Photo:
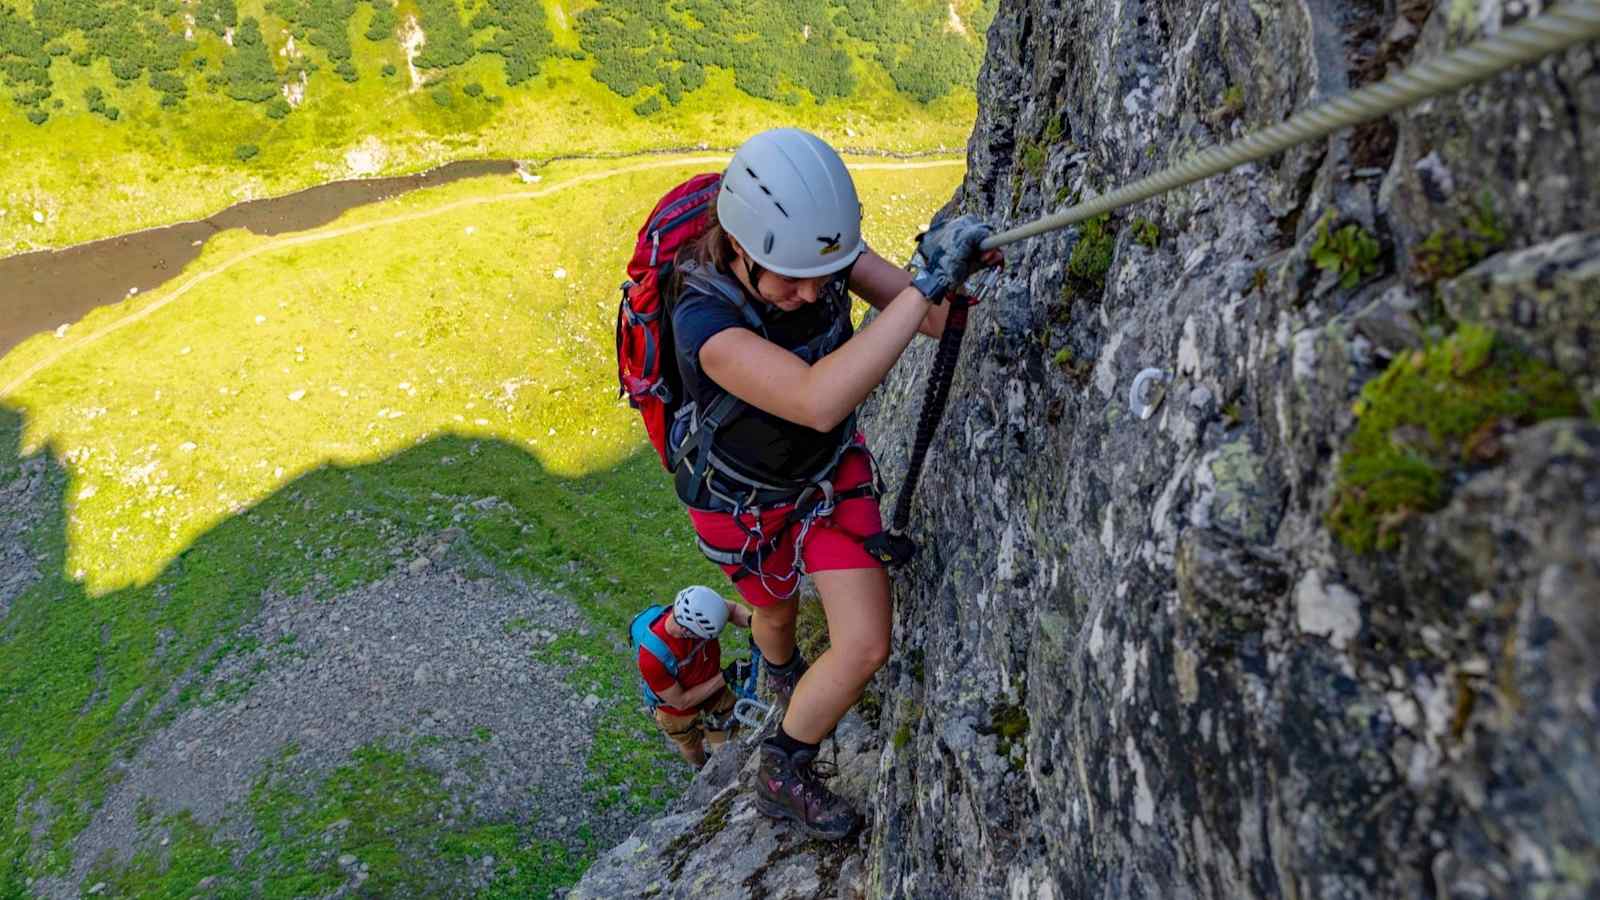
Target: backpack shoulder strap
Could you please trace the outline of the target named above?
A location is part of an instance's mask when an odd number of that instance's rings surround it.
[[[655,605],[636,615],[630,625],[630,633],[631,643],[635,650],[642,649],[654,656],[675,680],[678,674],[679,662],[661,638],[655,634],[651,627],[665,612],[665,606]]]
[[[724,300],[739,310],[742,316],[750,327],[765,336],[766,329],[765,323],[749,301],[739,283],[731,277],[699,265],[685,263],[680,270],[683,288],[696,290]]]
[[[670,465],[673,469],[692,456],[694,460],[690,480],[697,484],[703,476],[709,459],[709,445],[722,424],[745,408],[746,404],[730,393],[723,392],[705,410],[697,411],[695,426],[677,449]],[[745,295],[741,286],[731,277],[699,265],[687,263],[680,270],[684,289],[692,289],[723,300],[738,309],[747,324],[759,334],[766,335],[765,323]]]

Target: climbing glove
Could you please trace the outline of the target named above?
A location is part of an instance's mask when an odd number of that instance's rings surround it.
[[[970,214],[936,223],[918,238],[919,248],[913,260],[913,285],[932,303],[941,303],[947,291],[960,286],[979,264],[981,253],[979,244],[993,233],[992,227]]]

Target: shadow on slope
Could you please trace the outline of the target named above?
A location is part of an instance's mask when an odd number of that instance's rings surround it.
[[[65,573],[68,474],[47,451],[20,458],[21,415],[0,405],[0,558],[7,572],[0,585],[0,667],[0,808],[17,814],[0,832],[0,895],[28,894],[36,878],[75,870],[71,848],[141,747],[170,723],[203,707],[215,695],[198,688],[206,675],[242,649],[234,637],[257,616],[268,596],[316,603],[407,569],[416,540],[457,528],[456,540],[487,568],[568,594],[590,626],[552,637],[535,656],[564,665],[571,691],[600,698],[599,722],[587,752],[589,794],[599,808],[618,806],[635,816],[658,809],[682,786],[676,770],[633,701],[633,683],[620,639],[630,614],[671,585],[720,577],[693,551],[688,526],[651,453],[638,454],[609,471],[573,480],[551,475],[531,456],[508,443],[448,436],[431,440],[374,464],[315,469],[206,533],[147,584],[91,598]],[[401,893],[422,892],[492,855],[480,884],[524,896],[570,882],[582,869],[580,841],[557,847],[531,839],[516,823],[472,823],[433,813],[450,805],[438,776],[392,748],[372,745],[320,785],[288,785],[251,793],[252,839],[283,842],[266,854],[221,841],[191,821],[163,821],[173,846],[144,848],[120,887],[190,892],[205,878],[241,866],[239,886],[281,884],[292,893],[330,889],[345,881],[333,854],[311,855],[300,846],[327,837],[304,829],[332,808],[377,818],[366,832],[359,821],[344,832],[377,867],[363,877]]]

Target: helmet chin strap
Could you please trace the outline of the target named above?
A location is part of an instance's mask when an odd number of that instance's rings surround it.
[[[759,299],[765,300],[759,293],[759,283],[762,275],[766,270],[751,256],[741,247],[736,246],[736,256],[746,267],[749,286]]]

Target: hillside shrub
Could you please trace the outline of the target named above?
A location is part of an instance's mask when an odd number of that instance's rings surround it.
[[[622,0],[585,9],[575,17],[583,51],[595,59],[594,77],[620,96],[628,97],[654,87],[668,104],[705,85],[705,66],[732,70],[736,87],[750,96],[793,103],[803,100],[803,91],[819,102],[850,94],[857,86],[844,31],[833,23],[840,4],[834,0],[759,0],[733,5],[705,0],[680,0],[670,5],[646,0]]]
[[[416,65],[428,68],[446,68],[460,65],[468,61],[474,53],[467,27],[461,22],[454,0],[418,0],[421,27],[427,36],[426,42],[416,58]]]
[[[552,56],[553,38],[547,23],[543,5],[522,0],[489,0],[471,21],[473,30],[494,29],[494,36],[480,47],[481,52],[499,54],[504,61],[505,75],[508,85],[515,86],[539,74],[542,62]]]
[[[240,24],[235,34],[233,52],[224,57],[222,67],[228,85],[227,94],[234,99],[245,102],[265,102],[278,95],[279,83],[270,53],[261,34],[259,22],[254,18],[246,18]]]
[[[398,24],[398,19],[394,4],[385,0],[372,0],[374,14],[364,35],[367,40],[374,42],[379,42],[392,38],[395,34]]]
[[[200,0],[195,13],[196,25],[211,31],[220,37],[224,35],[228,29],[238,25],[238,18],[235,0]]]
[[[348,81],[355,81],[355,69],[349,63],[353,54],[348,29],[356,6],[356,0],[269,0],[266,9],[289,22],[294,29],[304,34],[308,43],[322,50],[335,65],[335,71]]]

